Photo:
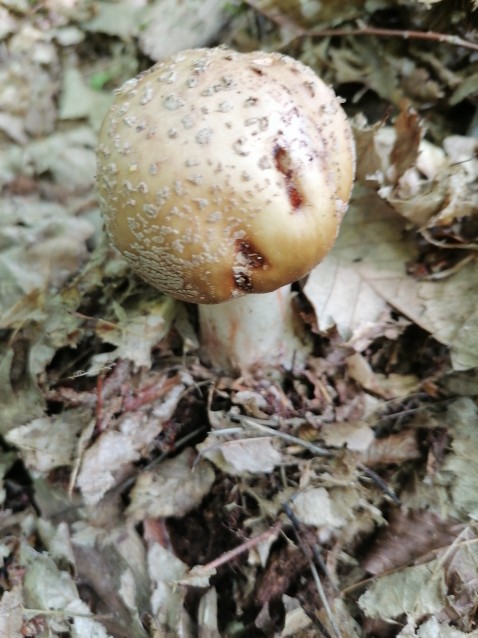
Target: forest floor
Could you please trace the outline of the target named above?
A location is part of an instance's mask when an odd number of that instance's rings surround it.
[[[145,1],[1,0],[0,5],[0,523],[0,637],[116,638],[215,637],[450,638],[478,635],[478,274],[478,5],[476,0],[284,1],[157,0]],[[106,241],[95,191],[95,150],[98,131],[116,86],[180,49],[218,44],[244,51],[279,50],[308,64],[344,98],[357,143],[357,181],[335,249],[307,278],[295,285],[297,314],[313,344],[304,367],[227,376],[202,360],[195,307],[168,299],[141,282]]]

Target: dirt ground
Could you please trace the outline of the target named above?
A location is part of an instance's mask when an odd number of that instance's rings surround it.
[[[294,637],[359,638],[455,638],[478,635],[478,302],[478,4],[476,0],[293,0],[182,0],[44,0],[0,0],[0,558],[0,638]],[[357,151],[357,174],[352,199],[334,249],[308,277],[294,284],[293,313],[308,345],[306,357],[295,365],[232,372],[209,365],[201,346],[196,307],[164,296],[141,281],[106,240],[95,187],[97,135],[115,88],[156,62],[185,48],[221,45],[241,51],[281,51],[311,66],[342,98],[353,129]]]

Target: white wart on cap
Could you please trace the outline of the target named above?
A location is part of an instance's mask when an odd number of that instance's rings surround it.
[[[354,173],[354,147],[350,128],[336,95],[308,67],[286,56],[266,52],[238,53],[224,48],[187,50],[161,62],[120,88],[103,124],[99,138],[97,183],[108,234],[136,272],[150,284],[178,299],[201,304],[218,303],[250,293],[267,293],[304,276],[321,260],[333,244],[350,196]]]

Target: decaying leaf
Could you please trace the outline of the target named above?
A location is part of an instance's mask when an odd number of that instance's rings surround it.
[[[25,608],[33,608],[37,612],[42,610],[46,610],[45,621],[53,632],[69,631],[70,625],[76,636],[87,635],[95,636],[95,638],[110,638],[110,635],[100,623],[94,619],[88,607],[80,598],[76,587],[70,574],[65,571],[61,571],[47,555],[39,553],[27,546],[23,546],[22,558],[26,569],[23,588]],[[59,612],[58,614],[48,614],[49,609]]]
[[[70,466],[75,456],[79,434],[82,428],[86,426],[91,417],[89,412],[82,409],[74,409],[55,417],[44,417],[35,419],[28,424],[14,428],[7,434],[6,439],[21,450],[26,466],[36,472],[47,472],[59,466]]]
[[[198,614],[199,622],[199,631],[198,638],[220,638],[221,635],[218,626],[218,613],[217,602],[218,596],[215,588],[211,586],[201,598]]]
[[[353,509],[358,503],[358,493],[352,488],[337,488],[333,490],[328,490],[321,487],[301,491],[292,499],[292,508],[298,520],[308,525],[331,530],[343,527],[353,516]]]
[[[392,512],[387,525],[380,530],[378,537],[372,548],[367,553],[362,565],[367,572],[376,575],[408,565],[438,548],[448,548],[457,536],[457,522],[453,520],[443,520],[435,513],[426,511],[408,512],[402,508]]]
[[[158,60],[174,53],[181,49],[186,49],[205,46],[221,28],[227,17],[224,2],[220,0],[187,0],[179,4],[174,0],[161,0],[149,6],[143,16],[143,21],[140,39],[140,44],[142,51],[154,60]],[[166,14],[169,20],[163,19]]]
[[[437,560],[429,563],[405,568],[398,572],[377,578],[364,594],[359,598],[359,605],[366,615],[371,618],[396,618],[403,614],[413,619],[418,619],[427,614],[437,613],[447,605],[444,569]]]
[[[181,635],[189,636],[189,626],[190,621],[184,608],[183,603],[186,592],[185,588],[178,587],[176,583],[182,579],[187,571],[187,566],[169,551],[158,543],[154,543],[148,550],[147,562],[149,574],[152,584],[151,606],[154,617],[155,625],[160,632],[174,632],[183,626],[187,631]]]
[[[0,434],[8,449],[0,451],[0,637],[151,638],[263,634],[269,636],[368,638],[393,634],[400,638],[458,638],[475,635],[478,561],[475,520],[478,514],[477,432],[477,303],[476,265],[478,190],[476,23],[478,0],[320,1],[256,0],[228,4],[221,0],[130,0],[83,2],[3,0],[0,9]],[[237,50],[281,50],[307,63],[343,97],[354,124],[358,163],[355,193],[335,250],[295,291],[294,306],[313,347],[307,360],[284,375],[272,370],[253,378],[225,376],[202,362],[196,309],[167,299],[140,282],[106,242],[94,187],[96,132],[118,85],[171,52],[225,42]],[[247,541],[272,528],[277,531],[248,546]],[[314,561],[321,579],[311,577]]]
[[[390,298],[396,298],[399,291],[404,295],[406,285],[413,286],[414,281],[407,282],[403,265],[412,257],[413,249],[403,237],[403,225],[386,204],[374,193],[356,187],[354,198],[341,226],[340,234],[332,252],[309,276],[304,291],[314,308],[320,331],[326,331],[335,325],[344,340],[350,340],[367,323],[376,323],[384,309],[387,300],[382,293],[382,288],[388,290]]]
[[[350,450],[365,452],[371,445],[375,437],[373,430],[366,422],[359,423],[342,422],[344,423],[334,423],[325,425],[321,431],[321,436],[324,440],[327,446],[340,448],[345,447]]]
[[[452,494],[452,502],[456,515],[474,518],[478,515],[478,467],[474,461],[478,452],[478,439],[476,435],[478,424],[478,414],[476,406],[473,401],[467,398],[462,398],[453,402],[447,410],[446,421],[452,439],[451,446],[451,451],[446,460],[442,471],[437,478],[439,482],[448,486]]]
[[[134,309],[126,310],[114,301],[113,308],[117,317],[117,321],[100,321],[97,326],[96,332],[104,342],[117,346],[115,350],[95,357],[91,372],[97,369],[98,365],[106,366],[118,359],[132,360],[138,367],[151,365],[151,350],[156,345],[169,333],[175,315],[177,304],[172,298],[160,295],[158,300],[146,301],[140,301]]]
[[[286,613],[284,627],[280,635],[281,638],[292,637],[300,635],[300,632],[305,629],[311,627],[312,623],[311,619],[307,615],[297,600],[286,595],[282,596]]]
[[[194,464],[194,456],[191,449],[187,449],[173,459],[166,460],[154,470],[145,471],[140,474],[131,493],[131,502],[127,509],[127,514],[136,522],[140,521],[145,518],[151,518],[175,516],[183,516],[194,508],[199,506],[203,497],[208,493],[215,478],[215,474],[209,463],[201,460]]]
[[[276,448],[272,437],[245,438],[237,440],[223,441],[216,435],[210,434],[205,441],[197,446],[198,451],[222,470],[233,475],[239,475],[246,472],[257,473],[265,473],[272,472],[275,466],[282,462],[282,456]]]
[[[0,602],[0,636],[12,638],[22,638],[23,612],[23,604],[22,587],[16,584],[10,591],[5,591],[2,595]]]

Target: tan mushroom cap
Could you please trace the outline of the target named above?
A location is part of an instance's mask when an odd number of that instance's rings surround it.
[[[333,244],[352,189],[355,157],[352,133],[336,95],[309,68],[287,56],[266,52],[239,53],[223,48],[187,50],[166,59],[120,88],[103,124],[99,138],[97,183],[107,230],[113,242],[138,274],[153,286],[178,299],[199,303],[217,303],[249,293],[267,293],[304,276],[321,260]]]

